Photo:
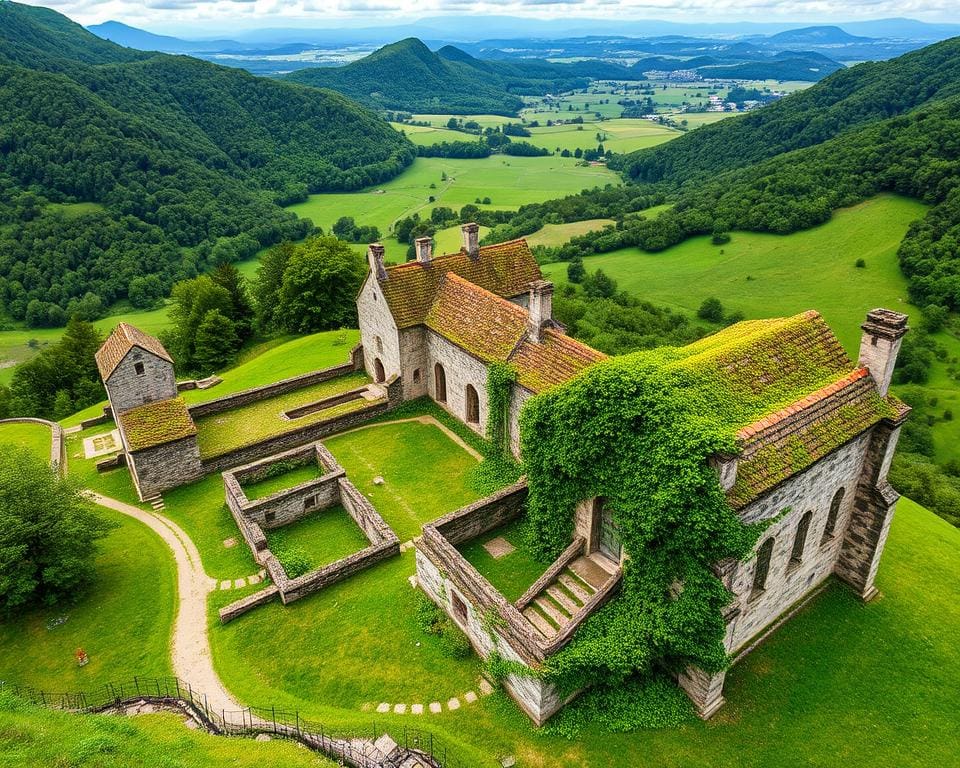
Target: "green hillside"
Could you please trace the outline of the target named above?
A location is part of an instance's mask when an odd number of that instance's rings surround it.
[[[443,58],[432,52],[417,38],[409,38],[384,47],[364,58],[341,67],[310,68],[297,71],[287,76],[288,80],[315,86],[334,89],[372,107],[423,112],[447,111],[462,114],[490,113],[513,115],[524,105],[519,97],[508,92],[498,77],[483,72],[464,62]]]
[[[163,289],[222,258],[239,258],[284,238],[302,237],[308,226],[279,207],[313,192],[360,188],[393,177],[413,159],[414,147],[377,117],[337,94],[261,78],[187,57],[140,54],[103,41],[52,11],[2,2],[0,14],[0,107],[4,120],[0,128],[0,305],[13,318],[34,326],[61,325],[72,302],[92,293],[94,307],[109,305],[127,295],[131,281],[142,275],[159,275]],[[81,215],[65,215],[58,203],[100,203]]]

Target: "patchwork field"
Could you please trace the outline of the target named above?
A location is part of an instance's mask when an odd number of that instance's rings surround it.
[[[575,125],[543,126],[531,129],[532,136],[524,140],[554,152],[565,150],[573,151],[578,148],[585,150],[595,149],[601,142],[605,149],[618,153],[625,153],[658,145],[682,135],[680,131],[637,118],[618,118],[595,124],[583,125]]]
[[[620,288],[649,301],[694,313],[705,298],[716,296],[728,312],[741,312],[749,318],[789,315],[814,307],[824,315],[851,354],[856,353],[862,320],[869,309],[880,306],[909,311],[905,282],[898,265],[896,251],[910,223],[924,214],[925,205],[913,199],[884,195],[848,209],[837,211],[829,223],[786,236],[736,232],[725,246],[711,245],[709,237],[694,238],[660,253],[650,254],[633,248],[590,257],[583,261],[589,271],[600,268],[618,281]],[[544,272],[559,283],[566,280],[566,264],[546,264]],[[864,259],[867,267],[859,270],[854,264],[859,257]]]

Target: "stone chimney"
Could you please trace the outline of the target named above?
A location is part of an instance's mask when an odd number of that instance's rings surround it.
[[[384,281],[388,278],[384,263],[384,246],[380,243],[372,243],[368,245],[367,258],[371,273],[375,276],[378,281]]]
[[[730,491],[736,483],[739,457],[735,454],[717,454],[709,458],[709,465],[717,472],[720,486],[724,492]]]
[[[552,319],[552,299],[554,287],[550,281],[538,280],[531,284],[529,304],[528,332],[533,341],[540,343],[541,337],[541,331],[544,325]]]
[[[902,339],[908,330],[907,315],[886,309],[875,309],[868,312],[866,321],[861,327],[863,331],[859,355],[859,365],[868,368],[877,385],[880,394],[885,397],[889,388]]]
[[[432,241],[431,237],[421,237],[416,239],[414,243],[417,260],[421,265],[426,266],[430,264],[432,260]]]
[[[463,250],[473,259],[477,259],[479,255],[479,225],[476,223],[466,223],[461,226],[462,246]]]

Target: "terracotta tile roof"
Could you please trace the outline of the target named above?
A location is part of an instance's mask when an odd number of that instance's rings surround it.
[[[452,272],[441,281],[436,298],[425,317],[427,327],[487,363],[506,360],[525,334],[527,325],[527,312],[521,307],[486,290]]]
[[[604,354],[587,346],[556,330],[547,328],[541,332],[541,342],[537,343],[525,338],[516,349],[510,360],[517,372],[517,383],[536,394],[548,388],[565,382],[589,366],[607,358]]]
[[[781,409],[739,430],[736,436],[741,449],[736,482],[728,494],[728,500],[734,508],[739,509],[793,475],[800,472],[885,418],[901,418],[906,415],[898,401],[881,397],[872,378],[866,368],[858,368],[848,374]]]
[[[481,247],[478,259],[471,259],[464,251],[436,257],[427,267],[415,261],[388,268],[386,281],[378,283],[399,329],[423,323],[435,299],[443,276],[451,272],[498,296],[509,298],[525,293],[529,283],[543,276],[524,238],[499,244]]]
[[[105,383],[127,353],[134,347],[139,347],[173,364],[172,359],[158,339],[143,332],[128,323],[120,322],[96,353],[95,358],[102,379]]]
[[[129,449],[133,452],[144,450],[188,437],[197,433],[196,427],[185,403],[182,397],[145,404],[121,413],[118,420],[126,438]]]

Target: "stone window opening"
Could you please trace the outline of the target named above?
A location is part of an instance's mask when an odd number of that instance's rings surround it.
[[[314,497],[309,497],[305,498],[304,503],[304,509],[307,510],[314,508],[317,504],[317,497],[313,496]]]
[[[446,403],[447,399],[445,370],[440,363],[436,363],[434,371],[435,375],[435,397],[438,402],[442,403]]]
[[[765,592],[766,585],[775,539],[771,537],[762,543],[757,552],[753,583],[751,592],[750,599],[755,599]]]
[[[376,347],[378,352],[382,353],[383,351],[383,344],[382,339],[380,336],[376,336],[375,339]]]
[[[466,603],[463,601],[457,593],[451,591],[451,604],[454,616],[454,617],[461,625],[465,626],[468,621],[468,611]]]
[[[467,384],[465,394],[465,415],[467,423],[478,424],[480,419],[479,414],[479,397],[477,391],[472,385]]]
[[[265,522],[268,523],[274,522],[276,518],[276,514],[275,511],[266,511],[265,514]]]
[[[420,383],[421,379],[421,370],[418,368],[413,371],[413,381],[415,384]]]
[[[134,371],[137,376],[143,376],[145,373],[145,367],[143,362],[136,362],[134,365]]]
[[[802,562],[806,541],[812,517],[812,512],[808,510],[801,518],[798,524],[788,567],[792,569],[798,567]]]
[[[832,500],[821,541],[821,545],[828,543],[834,539],[836,526],[837,521],[841,504],[845,495],[845,488],[840,488],[835,494]]]
[[[374,362],[374,377],[376,383],[383,383],[385,380],[385,370],[382,361],[377,357]]]

